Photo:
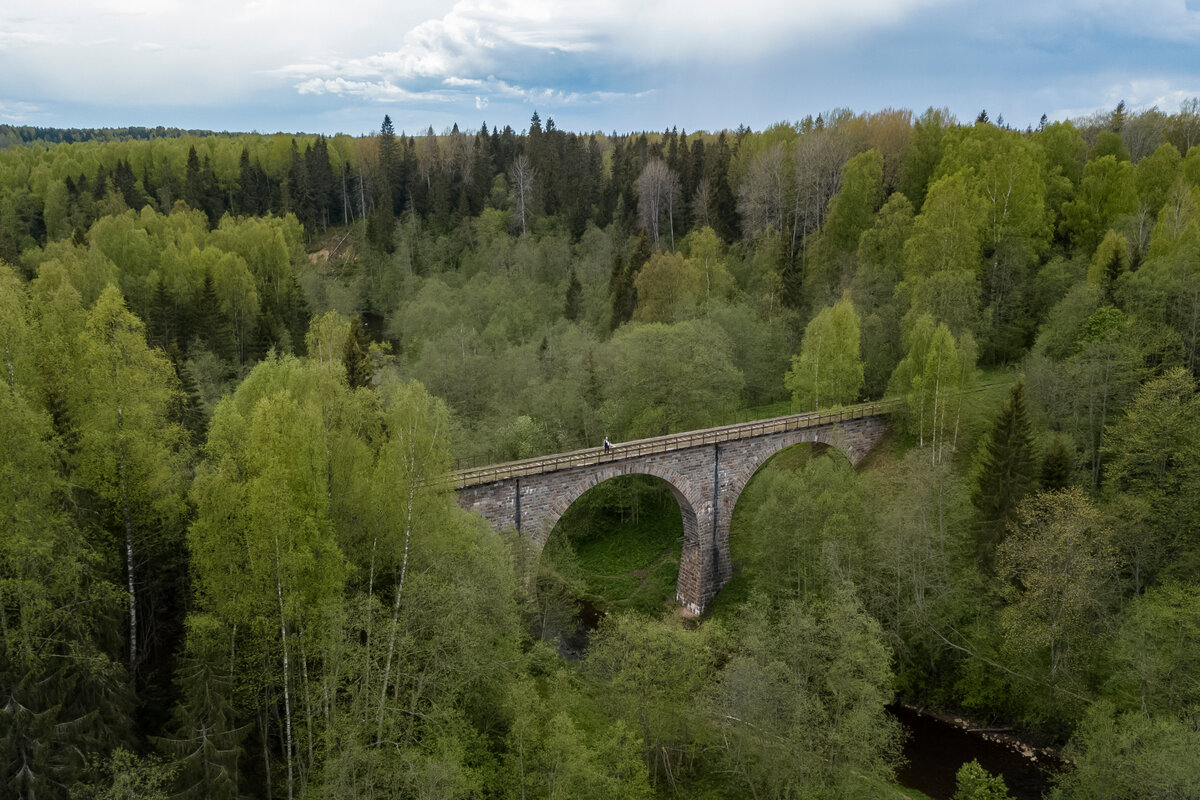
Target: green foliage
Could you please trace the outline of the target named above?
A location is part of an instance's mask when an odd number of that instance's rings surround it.
[[[877,623],[865,613],[849,585],[841,587],[827,603],[814,606],[787,599],[773,606],[760,597],[744,607],[737,624],[739,647],[721,670],[713,701],[723,741],[717,752],[740,782],[758,796],[797,797],[814,791],[832,795],[874,794],[889,781],[899,741],[899,729],[884,714],[883,705],[890,696],[889,655]]]
[[[693,631],[685,629],[680,622],[668,623],[631,614],[609,615],[593,637],[586,665],[587,672],[598,681],[605,702],[631,731],[641,731],[643,764],[653,784],[665,786],[674,785],[703,753],[706,710],[694,700],[701,695],[711,676],[720,652],[720,630],[709,626]]]
[[[854,156],[843,166],[841,184],[837,193],[829,200],[829,206],[820,234],[809,261],[806,282],[806,292],[812,306],[819,307],[834,300],[842,287],[848,283],[854,272],[853,258],[863,232],[871,226],[872,219],[883,198],[883,158],[878,151],[872,149]]]
[[[956,774],[956,790],[952,800],[1012,800],[1002,776],[989,774],[976,760],[972,760],[961,767]]]
[[[104,778],[102,784],[74,788],[71,797],[92,798],[100,800],[165,800],[169,797],[168,788],[173,778],[173,769],[152,756],[140,757],[123,748],[117,748],[103,768]]]
[[[910,301],[910,314],[913,318],[926,313],[947,324],[957,336],[968,329],[976,315],[980,296],[979,263],[985,213],[983,202],[969,190],[965,172],[957,172],[939,179],[932,184],[920,214],[916,217],[912,233],[904,245],[904,279],[899,288]]]
[[[1119,280],[1129,272],[1129,241],[1124,237],[1110,230],[1105,235],[1096,251],[1088,270],[1087,279],[1089,283],[1100,287],[1107,298],[1111,298],[1115,287]]]
[[[1200,736],[1194,727],[1167,716],[1150,717],[1138,712],[1116,713],[1110,704],[1101,702],[1091,707],[1072,740],[1068,754],[1075,766],[1061,779],[1053,797],[1069,800],[1086,798],[1100,800],[1154,796],[1190,796],[1200,785],[1200,773],[1194,754],[1200,745]]]
[[[857,115],[843,110],[758,133],[580,137],[535,117],[528,129],[400,136],[386,118],[377,137],[201,136],[164,131],[64,132],[0,128],[0,139],[47,143],[0,150],[0,256],[20,269],[0,268],[0,539],[0,687],[0,775],[11,795],[162,791],[163,770],[128,748],[152,743],[171,757],[180,796],[591,796],[882,795],[879,644],[886,641],[903,695],[1031,723],[1065,740],[1092,696],[1117,705],[1077,729],[1078,770],[1061,788],[1072,796],[1190,793],[1188,720],[1196,705],[1192,585],[1199,569],[1195,380],[1200,349],[1200,173],[1192,106],[1176,114],[1117,112],[1022,134],[985,122],[960,127],[945,110]],[[499,539],[456,509],[442,479],[454,456],[518,457],[727,421],[749,405],[772,415],[811,366],[814,405],[828,403],[827,354],[812,360],[816,335],[847,288],[858,333],[833,336],[853,363],[850,399],[895,392],[911,402],[898,436],[859,475],[837,459],[781,457],[746,489],[736,517],[734,603],[756,589],[776,596],[721,618],[750,620],[735,639],[705,620],[695,632],[647,620],[614,622],[598,639],[603,668],[568,669],[541,645],[519,646],[517,578]],[[600,510],[582,503],[578,555],[551,552],[558,614],[583,595],[612,594],[618,607],[656,613],[678,577],[678,510],[611,496]],[[1031,420],[970,412],[975,357],[988,366],[1024,361]],[[977,516],[988,516],[996,539],[1034,471],[1030,441],[1046,443],[1041,494],[1014,519],[997,585],[970,546]],[[680,249],[656,255],[635,230],[639,177],[654,162],[675,182],[654,222]],[[861,605],[831,621],[848,579]],[[851,713],[826,713],[847,697],[867,698]],[[518,155],[528,162],[524,187],[510,181]],[[387,340],[371,347],[353,317]],[[1088,501],[1067,490],[1074,479],[1094,492]],[[981,453],[974,478],[959,451]]]
[[[1095,642],[1102,636],[1114,589],[1113,578],[1118,566],[1107,521],[1079,489],[1073,487],[1058,492],[1033,495],[1020,505],[1009,534],[997,550],[997,573],[1002,582],[1002,594],[1008,603],[1000,615],[1006,646],[1015,653],[1033,657],[1032,664],[1051,692],[1063,687],[1068,692],[1050,696],[1047,702],[1068,704],[1077,699],[1091,659],[1096,657]]]
[[[27,800],[37,797],[65,797],[65,788],[94,774],[85,757],[103,752],[130,739],[132,701],[123,662],[127,653],[121,646],[123,592],[99,572],[103,563],[69,512],[69,488],[60,470],[64,455],[48,415],[30,403],[30,385],[13,378],[31,378],[28,330],[22,313],[4,317],[6,368],[0,389],[0,502],[7,511],[0,519],[0,620],[4,636],[0,642],[0,682],[5,688],[6,703],[0,707],[0,774],[9,795]],[[9,283],[0,292],[0,298],[20,297],[20,289]]]
[[[738,516],[738,530],[745,532],[738,545],[737,556],[745,573],[757,587],[771,587],[774,592],[812,602],[827,599],[842,582],[861,578],[866,565],[867,545],[865,538],[866,520],[862,505],[864,497],[860,482],[844,457],[832,454],[809,459],[800,470],[764,469],[755,479],[744,498],[748,510]],[[783,452],[775,459],[784,460]]]
[[[729,340],[720,328],[710,323],[697,320],[670,326],[655,324],[626,326],[614,336],[608,349],[610,382],[606,392],[610,400],[608,415],[617,436],[627,439],[704,427],[731,414],[740,404],[744,378],[734,365]]]
[[[801,344],[800,354],[792,358],[792,367],[785,376],[784,383],[792,393],[793,407],[802,410],[817,410],[849,404],[856,400],[863,384],[863,366],[860,350],[859,318],[847,293],[841,300],[817,314],[806,328]]]
[[[913,131],[901,168],[900,189],[918,210],[923,206],[927,188],[941,158],[944,135],[947,129],[955,122],[948,109],[937,109],[930,107],[914,122]]]
[[[922,448],[929,444],[931,461],[938,464],[956,447],[963,404],[962,391],[972,383],[975,363],[973,342],[968,333],[960,345],[943,322],[935,325],[932,316],[925,314],[917,318],[906,338],[906,354],[897,366],[889,383],[889,392],[904,397],[907,403],[906,425],[911,433],[915,433]]]
[[[1071,481],[1074,465],[1074,459],[1064,437],[1056,434],[1052,439],[1043,458],[1040,475],[1041,488],[1046,491],[1056,491],[1066,488]]]
[[[1184,720],[1200,707],[1200,654],[1190,645],[1200,633],[1200,594],[1194,586],[1169,582],[1152,588],[1133,600],[1124,612],[1120,628],[1113,641],[1111,655],[1114,669],[1106,687],[1106,695],[1122,710],[1135,711],[1154,716],[1174,716]]]
[[[1018,381],[1011,390],[1008,402],[994,422],[980,457],[977,489],[971,498],[980,516],[977,539],[980,562],[986,568],[990,567],[994,550],[1000,543],[1018,505],[1027,493],[1036,486],[1030,424],[1026,413],[1024,385],[1023,381]]]
[[[582,286],[578,279],[575,270],[572,269],[569,276],[564,305],[563,317],[572,322],[578,321],[582,310]]]
[[[695,304],[701,291],[700,275],[689,269],[689,264],[680,253],[660,252],[652,255],[635,277],[637,305],[632,318],[639,322],[673,322],[691,306]]]
[[[1121,161],[1111,155],[1103,155],[1088,161],[1074,199],[1063,203],[1060,230],[1069,239],[1078,253],[1086,254],[1093,252],[1099,243],[1103,234],[1121,215],[1131,213],[1136,209],[1137,199],[1134,170],[1127,160]]]
[[[1183,369],[1177,368],[1142,384],[1126,411],[1110,428],[1105,438],[1105,477],[1111,490],[1135,499],[1146,512],[1137,516],[1145,521],[1128,538],[1122,537],[1128,561],[1138,571],[1136,584],[1151,580],[1166,558],[1178,564],[1182,576],[1191,577],[1200,565],[1200,553],[1184,532],[1199,524],[1197,504],[1200,495],[1200,404],[1194,379]]]
[[[346,380],[349,387],[353,389],[364,387],[370,383],[373,371],[370,358],[370,342],[363,328],[361,319],[356,316],[350,320],[342,353],[342,360],[346,373]]]

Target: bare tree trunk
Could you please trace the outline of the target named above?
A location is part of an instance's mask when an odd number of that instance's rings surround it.
[[[125,472],[125,457],[123,423],[123,409],[118,404],[117,411],[118,445],[118,475],[119,491],[122,498],[122,511],[125,540],[128,597],[129,601],[129,626],[130,638],[129,665],[132,673],[136,668],[138,647],[137,624],[137,601],[134,570],[134,551],[132,521]]]
[[[307,740],[308,758],[303,770],[301,778],[301,785],[307,785],[307,777],[311,772],[314,761],[313,726],[313,719],[310,686],[308,673],[305,640],[303,629],[298,632],[300,647],[305,713],[307,724]]]
[[[285,606],[283,600],[281,578],[280,579],[281,560],[278,536],[277,534],[275,539],[276,551],[276,580],[277,596],[280,612],[280,624],[283,665],[283,687],[285,710],[285,750],[287,766],[287,778],[288,800],[292,800],[294,796],[292,724],[291,722],[289,657],[287,643]]]
[[[510,168],[510,177],[514,185],[513,190],[521,225],[522,234],[527,233],[528,204],[531,198],[533,183],[536,178],[536,171],[531,165],[527,156],[523,152],[515,158]]]
[[[386,694],[390,676],[390,668],[394,655],[398,624],[398,620],[402,591],[406,573],[412,527],[412,513],[415,488],[413,481],[413,476],[410,475],[406,526],[405,531],[405,541],[400,573],[395,595],[389,644],[381,690],[381,695],[378,712],[376,745],[382,739]]]
[[[375,520],[375,532],[373,537],[369,570],[366,627],[366,644],[365,649],[368,656],[366,660],[363,696],[364,700],[363,715],[363,722],[367,722],[370,711],[367,693],[371,684],[371,665],[373,660],[370,656],[372,639],[372,621],[374,616],[373,597],[373,588],[377,548],[379,536],[379,520],[377,512]]]
[[[271,768],[269,738],[269,718],[265,704],[260,711],[260,722],[261,734],[264,745],[262,749],[264,762],[264,773],[267,779],[265,781],[266,791],[268,800],[272,799],[271,779],[270,781]]]

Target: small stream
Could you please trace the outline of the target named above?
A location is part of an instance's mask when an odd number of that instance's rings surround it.
[[[904,726],[908,734],[903,753],[907,763],[897,771],[897,781],[903,786],[923,792],[935,800],[950,800],[956,789],[955,777],[960,766],[974,759],[990,773],[1003,776],[1009,792],[1017,800],[1040,800],[1051,787],[1052,777],[1061,764],[1051,756],[1040,755],[1034,760],[1007,743],[986,739],[979,733],[971,732],[903,705],[894,704],[887,707],[888,712]]]

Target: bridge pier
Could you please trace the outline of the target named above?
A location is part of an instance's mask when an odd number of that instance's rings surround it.
[[[777,451],[800,442],[819,442],[840,448],[855,466],[883,435],[887,427],[886,417],[878,413],[847,418],[843,415],[825,422],[816,414],[817,424],[789,426],[770,421],[624,444],[606,454],[598,449],[459,473],[476,477],[461,480],[457,492],[460,505],[483,515],[497,531],[513,526],[531,542],[534,552],[539,555],[556,523],[574,501],[594,485],[621,475],[642,474],[658,476],[670,486],[682,513],[684,535],[676,599],[688,614],[700,615],[733,573],[729,547],[731,517],[738,498],[754,473]],[[735,435],[744,428],[749,435]],[[662,446],[669,441],[679,446]]]

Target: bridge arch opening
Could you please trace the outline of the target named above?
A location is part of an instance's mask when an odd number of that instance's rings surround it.
[[[731,513],[728,545],[732,576],[713,600],[718,605],[735,605],[746,598],[755,586],[785,587],[799,597],[825,596],[841,579],[856,572],[866,550],[865,510],[869,503],[865,484],[851,455],[832,444],[816,441],[789,445],[765,458],[748,474]]]
[[[603,479],[572,499],[546,536],[535,569],[539,633],[543,639],[559,642],[560,649],[569,653],[587,640],[583,628],[592,628],[606,611],[657,612],[671,607],[679,587],[681,555],[685,540],[696,537],[697,515],[692,503],[680,489],[662,477],[635,472]]]

